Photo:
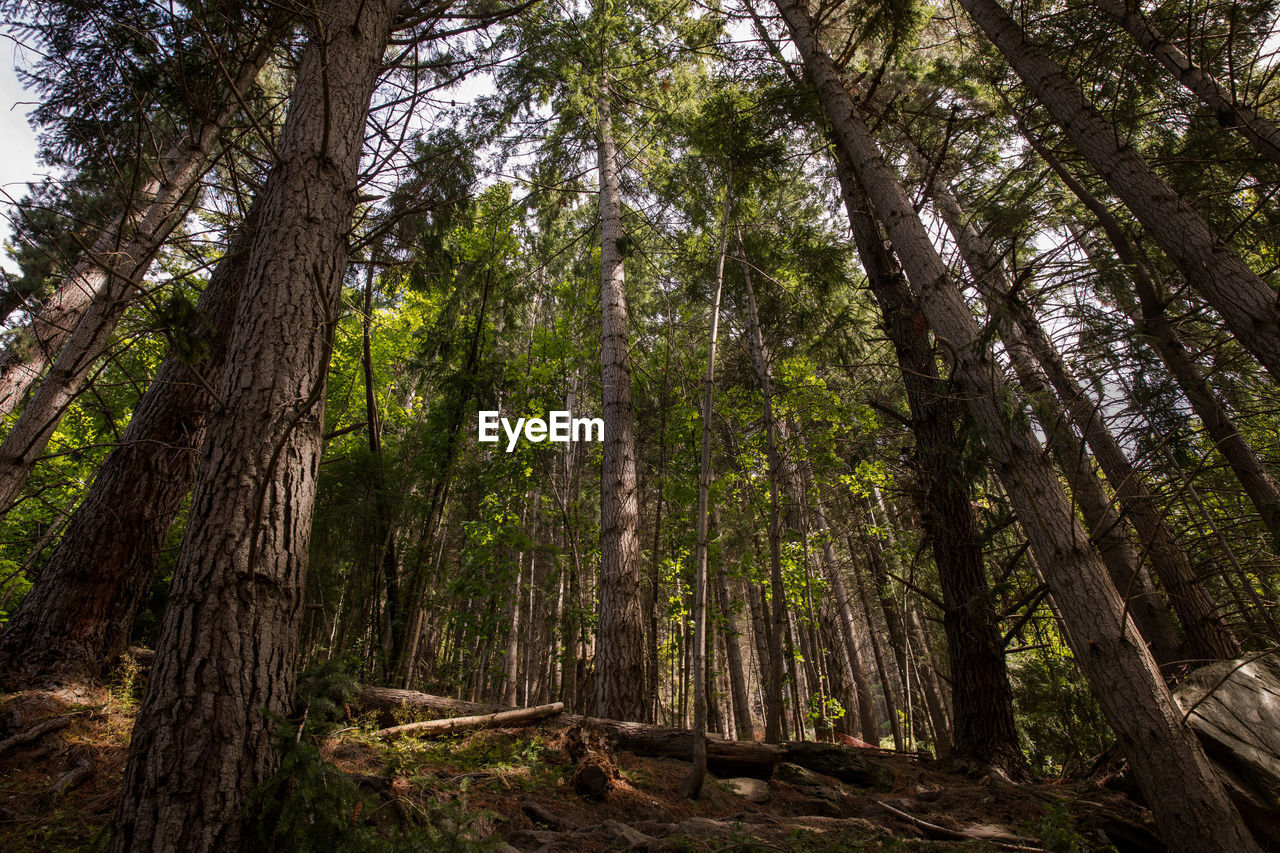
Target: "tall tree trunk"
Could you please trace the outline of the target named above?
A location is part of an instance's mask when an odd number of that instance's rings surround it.
[[[598,100],[598,159],[602,248],[602,383],[604,442],[601,488],[601,571],[599,589],[599,624],[595,676],[597,714],[617,720],[642,720],[646,713],[644,643],[644,629],[639,596],[640,580],[635,442],[631,394],[627,312],[622,247],[623,232],[617,158],[611,115],[611,93],[607,77],[602,79]]]
[[[12,415],[52,362],[54,366],[42,385],[42,393],[26,407],[34,409],[15,439],[0,450],[0,485],[5,496],[16,493],[11,481],[18,480],[17,491],[25,482],[26,476],[93,364],[102,353],[128,302],[137,294],[156,254],[187,213],[192,193],[212,163],[215,148],[227,123],[239,111],[242,100],[269,58],[281,31],[282,15],[277,15],[240,67],[225,97],[208,119],[174,140],[160,159],[155,176],[129,200],[127,209],[99,236],[85,257],[33,315],[14,342],[0,356],[0,415]],[[0,511],[5,511],[13,499],[0,500]]]
[[[120,444],[102,463],[88,492],[0,641],[0,667],[15,685],[79,680],[96,676],[110,659],[125,649],[137,615],[150,590],[159,555],[171,523],[196,476],[197,453],[214,400],[211,389],[219,381],[258,217],[255,205],[212,274],[197,305],[205,323],[206,356],[194,366],[176,354],[168,355],[133,412]]]
[[[814,515],[821,541],[826,578],[834,596],[837,610],[837,619],[855,689],[860,735],[874,742],[878,742],[878,726],[868,677],[862,666],[855,634],[855,623],[846,585],[840,571],[821,495],[815,492],[814,499]]]
[[[964,447],[956,425],[960,412],[953,394],[937,373],[937,362],[926,331],[917,324],[920,308],[871,211],[870,204],[847,159],[838,152],[837,171],[857,248],[895,350],[907,395],[921,476],[920,515],[931,546],[943,594],[944,622],[950,656],[954,722],[954,749],[959,755],[996,764],[1008,771],[1020,771],[1025,765],[1015,728],[1012,699],[998,619],[987,583],[976,521],[963,469]]]
[[[1259,849],[1166,688],[1144,644],[1133,640],[1134,630],[1095,550],[1089,546],[1055,473],[1026,429],[1006,423],[998,403],[1005,391],[990,351],[981,342],[980,331],[897,177],[887,165],[831,59],[821,47],[803,0],[776,0],[842,148],[886,229],[913,287],[917,290],[926,320],[940,339],[945,340],[954,378],[1023,525],[1063,615],[1067,638],[1126,754],[1168,844],[1177,851],[1255,851]]]
[[[906,749],[899,712],[903,705],[897,687],[901,680],[891,674],[883,651],[865,578],[858,568],[857,554],[865,554],[865,549],[856,547],[851,535],[846,542],[854,569],[854,580],[862,610],[868,629],[868,641],[872,651],[872,657],[880,684],[887,717],[895,749],[900,751]]]
[[[736,626],[737,622],[730,598],[727,573],[722,560],[717,569],[717,581],[716,586],[717,606],[723,627],[731,699],[733,711],[735,736],[739,740],[752,740],[754,736],[746,676],[741,653],[740,640],[741,636]]]
[[[714,290],[711,302],[707,362],[703,383],[702,424],[695,548],[694,622],[692,659],[694,752],[691,771],[681,784],[681,795],[696,800],[700,795],[706,774],[706,738],[708,709],[707,680],[708,544],[710,490],[713,478],[711,458],[712,423],[715,380],[715,368],[721,297],[728,236],[728,223],[732,200],[732,175],[731,171],[726,185]]]
[[[770,630],[766,632],[769,654],[766,684],[766,713],[765,742],[776,743],[783,738],[783,699],[784,663],[782,640],[786,633],[786,597],[781,565],[781,526],[778,487],[782,467],[777,442],[777,423],[774,415],[767,349],[763,337],[750,269],[739,227],[737,235],[741,266],[748,298],[749,342],[755,371],[762,390],[766,436],[766,447],[770,492],[769,526],[770,588]]]
[[[219,394],[223,405],[211,417],[203,448],[203,459],[149,682],[133,733],[111,846],[113,852],[236,850],[245,843],[246,797],[275,770],[271,720],[285,714],[294,690],[297,638],[315,487],[321,449],[327,369],[347,261],[347,235],[357,196],[357,176],[367,114],[397,4],[389,0],[331,0],[318,9],[311,42],[302,55],[275,166],[268,179]]]
[[[1276,553],[1280,555],[1280,489],[1252,447],[1236,427],[1226,408],[1182,342],[1176,329],[1165,314],[1166,299],[1120,223],[1106,206],[1097,198],[1040,142],[1027,133],[1028,140],[1049,166],[1097,219],[1113,248],[1116,258],[1128,273],[1138,297],[1138,304],[1118,287],[1100,265],[1097,272],[1118,303],[1123,306],[1138,329],[1145,332],[1217,448],[1236,476],[1272,538]],[[1093,262],[1096,254],[1088,240],[1076,239]]]
[[[1187,281],[1220,315],[1242,345],[1253,353],[1276,381],[1280,383],[1280,311],[1275,292],[1234,253],[1136,151],[1122,144],[1117,130],[1088,104],[1082,93],[1055,62],[1030,41],[997,0],[959,0],[961,4],[1011,64],[1018,76],[1068,135],[1089,162],[1179,268]]]
[[[1014,336],[1033,355],[1101,466],[1104,473],[1149,552],[1154,571],[1166,587],[1172,605],[1182,623],[1194,655],[1208,660],[1229,659],[1240,653],[1240,645],[1217,611],[1211,595],[1197,576],[1190,559],[1165,522],[1161,512],[1141,473],[1137,471],[1103,422],[1098,408],[1071,374],[1053,343],[1024,302],[1014,296],[991,246],[971,222],[966,222],[957,199],[938,181],[931,192],[978,286],[998,316],[1006,312],[1005,337]],[[1041,397],[1042,405],[1053,403]]]
[[[1240,104],[1229,90],[1217,81],[1211,73],[1197,65],[1174,43],[1165,36],[1142,12],[1137,0],[1093,0],[1094,5],[1113,18],[1133,37],[1134,41],[1207,107],[1223,127],[1237,130],[1243,135],[1258,154],[1276,164],[1280,164],[1280,128],[1260,115],[1256,109],[1246,104]]]
[[[362,365],[365,396],[366,434],[368,446],[374,462],[372,490],[376,510],[374,527],[370,539],[376,547],[374,564],[381,575],[386,595],[387,647],[385,652],[388,663],[398,660],[403,632],[403,617],[400,605],[399,568],[393,515],[387,491],[385,465],[381,437],[382,425],[376,398],[376,391],[373,372],[372,339],[374,268],[371,262],[366,277],[362,322]]]

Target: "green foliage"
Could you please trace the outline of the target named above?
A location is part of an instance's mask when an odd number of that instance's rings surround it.
[[[1058,801],[1046,806],[1045,813],[1038,825],[1038,834],[1049,853],[1084,853],[1095,848],[1086,841],[1077,831],[1068,806],[1065,802]]]
[[[349,776],[321,756],[319,740],[337,725],[339,711],[350,697],[355,684],[344,662],[330,661],[315,668],[300,680],[299,699],[305,709],[300,723],[280,720],[273,739],[281,758],[276,774],[253,791],[247,806],[257,829],[257,843],[263,851],[358,853],[363,850],[378,853],[427,853],[434,850],[450,853],[480,853],[494,849],[497,843],[484,841],[478,824],[485,815],[467,810],[465,784],[457,796],[442,804],[418,805],[411,801],[401,803],[402,821],[387,818],[378,798],[361,790]]]

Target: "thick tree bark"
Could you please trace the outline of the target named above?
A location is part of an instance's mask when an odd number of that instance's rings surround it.
[[[1067,639],[1093,687],[1167,841],[1175,851],[1258,851],[1257,847],[1215,773],[1172,700],[1144,644],[1134,641],[1134,630],[1095,550],[1090,547],[1055,474],[1027,429],[1006,423],[998,403],[1006,392],[989,349],[982,344],[979,329],[899,181],[882,156],[831,59],[822,48],[803,0],[776,0],[842,148],[895,247],[931,328],[944,343],[956,384],[965,399],[1062,612]]]
[[[1196,291],[1218,312],[1241,344],[1252,352],[1276,381],[1280,382],[1280,309],[1275,292],[1234,253],[1136,151],[1123,145],[1113,125],[1100,116],[1086,101],[1081,91],[1040,48],[1031,42],[997,0],[959,0],[961,4],[1011,64],[1018,76],[1068,135],[1097,172],[1139,220]]]
[[[1211,595],[1197,576],[1188,555],[1169,528],[1141,473],[1137,471],[1103,422],[1098,408],[1075,380],[1054,345],[1028,307],[1013,295],[993,249],[972,223],[967,222],[957,200],[948,189],[936,182],[931,193],[979,288],[1004,326],[1005,338],[1016,337],[1010,344],[1022,343],[1040,365],[1064,407],[1090,447],[1150,555],[1152,568],[1165,586],[1174,610],[1183,624],[1193,655],[1210,660],[1230,659],[1241,652],[1237,639],[1218,613]],[[1057,416],[1050,412],[1047,428],[1051,428]],[[1053,406],[1053,401],[1039,397],[1041,405]]]
[[[937,373],[937,363],[926,332],[917,325],[919,307],[896,260],[886,246],[867,199],[847,160],[840,156],[837,169],[856,244],[874,294],[884,316],[887,334],[894,345],[906,389],[921,470],[920,514],[933,551],[944,599],[944,623],[950,651],[955,750],[959,755],[991,762],[1011,771],[1025,766],[1013,718],[1012,693],[1006,668],[999,624],[989,593],[972,505],[962,469],[963,449],[956,428],[958,404]]]
[[[121,213],[111,227],[98,237],[87,256],[34,314],[19,336],[20,344],[10,344],[0,356],[0,415],[10,415],[20,407],[29,390],[53,363],[36,397],[24,408],[33,410],[28,418],[25,411],[0,448],[0,512],[7,511],[68,405],[73,400],[94,362],[103,352],[127,304],[138,292],[145,275],[161,246],[187,213],[191,194],[212,163],[216,145],[225,126],[239,110],[242,99],[270,57],[279,29],[271,26],[242,65],[219,109],[206,121],[174,141],[162,157],[155,178],[136,194],[132,209]]]
[[[1094,5],[1113,18],[1133,37],[1134,41],[1208,108],[1223,127],[1237,130],[1243,135],[1258,154],[1274,163],[1280,164],[1280,128],[1258,114],[1255,108],[1238,102],[1228,89],[1218,82],[1211,73],[1197,65],[1174,43],[1167,38],[1142,12],[1136,0],[1093,0]]]
[[[1130,240],[1124,228],[1107,207],[1095,196],[1039,141],[1027,134],[1030,143],[1055,173],[1097,219],[1113,248],[1117,259],[1130,277],[1138,298],[1136,307],[1130,295],[1122,291],[1099,265],[1097,273],[1140,331],[1144,331],[1203,425],[1219,452],[1235,474],[1273,540],[1275,553],[1280,554],[1280,489],[1252,447],[1236,427],[1225,406],[1198,366],[1165,313],[1166,298]],[[1096,256],[1089,241],[1077,238],[1092,262]]]
[[[601,571],[599,587],[599,624],[595,663],[596,714],[617,719],[644,719],[646,708],[643,616],[640,609],[640,580],[635,440],[631,395],[627,311],[622,246],[623,232],[616,148],[611,117],[611,94],[607,79],[602,80],[598,100],[598,159],[602,248],[602,403],[605,434],[601,486]]]
[[[117,852],[238,850],[245,842],[246,796],[275,770],[271,720],[285,714],[294,689],[297,637],[324,417],[325,381],[347,258],[346,238],[357,197],[357,175],[369,102],[381,69],[396,4],[393,0],[330,0],[316,11],[311,42],[302,55],[275,166],[268,179],[219,394],[223,404],[210,419],[188,527],[175,572],[152,673],[134,730],[110,849]]]
[[[100,466],[93,483],[0,641],[0,666],[14,685],[77,680],[98,675],[106,663],[125,648],[137,614],[150,591],[158,557],[171,523],[196,478],[197,454],[214,399],[210,389],[219,382],[257,220],[257,209],[251,210],[223,259],[217,265],[198,303],[207,355],[197,364],[189,364],[176,354],[169,354],[135,409],[119,445]]]

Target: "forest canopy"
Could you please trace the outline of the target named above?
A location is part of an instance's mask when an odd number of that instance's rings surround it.
[[[336,728],[390,736],[359,715],[408,701],[444,717],[532,708],[537,720],[599,718],[615,745],[689,736],[681,796],[702,797],[709,763],[800,761],[802,740],[831,744],[830,755],[893,756],[1013,786],[1107,776],[1149,815],[1168,850],[1257,851],[1279,843],[1280,344],[1280,5],[1270,0],[715,0],[341,0],[159,4],[135,0],[7,0],[1,5],[48,177],[8,196],[0,327],[0,683],[11,699],[128,682],[130,730],[101,839],[112,851],[300,849],[355,831],[363,808],[332,793],[355,785],[319,746]],[[9,713],[0,737],[38,737]],[[1237,720],[1224,735],[1209,718],[1215,702]],[[1225,742],[1248,742],[1246,770]]]

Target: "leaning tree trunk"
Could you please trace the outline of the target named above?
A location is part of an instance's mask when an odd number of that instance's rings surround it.
[[[367,114],[397,4],[391,0],[330,0],[318,9],[311,42],[302,55],[274,168],[268,179],[218,396],[224,404],[210,419],[187,531],[176,567],[153,668],[132,737],[111,847],[115,852],[237,850],[245,844],[248,793],[275,772],[272,732],[292,698],[311,516],[322,441],[326,376],[347,259],[347,235],[357,196],[357,176]]]
[[[1074,379],[1052,342],[1028,307],[1013,294],[993,249],[972,223],[966,222],[958,201],[940,181],[930,191],[976,283],[998,317],[1003,316],[1005,338],[1016,336],[1040,364],[1061,402],[1091,449],[1149,553],[1152,567],[1168,592],[1172,606],[1181,621],[1194,656],[1210,660],[1229,659],[1240,653],[1238,641],[1219,613],[1208,590],[1196,574],[1189,556],[1171,532],[1141,473],[1136,470],[1102,420],[1099,409]],[[1045,428],[1054,428],[1052,413]]]
[[[1280,381],[1280,310],[1274,290],[1252,271],[1134,149],[1124,146],[1116,129],[1089,105],[1081,91],[1037,45],[1033,44],[996,0],[958,0],[1010,63],[1014,70],[1104,180],[1133,213],[1186,278],[1187,282],[1219,313],[1240,343],[1254,354],[1276,381]]]
[[[611,92],[606,78],[602,81],[598,100],[598,157],[602,250],[602,404],[605,429],[601,487],[601,573],[599,587],[599,629],[595,662],[596,713],[609,719],[644,720],[646,706],[643,616],[640,609],[640,580],[635,440],[631,395],[627,309],[621,240],[624,236],[616,150],[611,113]]]
[[[986,579],[981,545],[963,468],[964,444],[956,429],[960,406],[937,372],[937,362],[926,331],[917,325],[919,306],[895,258],[888,249],[865,194],[844,157],[838,155],[837,172],[859,254],[897,356],[907,394],[920,469],[920,514],[932,549],[943,593],[944,623],[951,663],[954,748],[958,755],[989,762],[1012,772],[1026,767],[1015,728],[1012,699],[999,624]]]
[[[1066,636],[1126,754],[1169,846],[1180,851],[1255,851],[1259,849],[1173,701],[1145,645],[1134,641],[1134,630],[1095,550],[1078,524],[1057,477],[1027,429],[1007,422],[998,403],[1006,392],[989,349],[983,345],[979,329],[896,175],[889,168],[833,63],[819,43],[803,0],[776,0],[841,146],[895,247],[911,284],[917,289],[926,321],[946,346],[954,377],[1043,569],[1063,618]]]
[[[1094,5],[1113,18],[1132,36],[1135,42],[1206,106],[1223,127],[1237,130],[1243,135],[1258,154],[1276,164],[1280,164],[1280,128],[1260,115],[1255,108],[1237,102],[1233,94],[1205,69],[1197,65],[1174,43],[1167,38],[1143,13],[1135,0],[1093,0]]]
[[[25,429],[26,437],[0,450],[0,484],[17,476],[13,466],[30,468],[31,462],[40,455],[49,435],[39,438],[42,432],[52,433],[95,359],[101,354],[128,302],[140,289],[143,278],[162,245],[187,212],[192,191],[209,168],[223,129],[240,108],[244,95],[269,59],[279,28],[272,24],[241,66],[228,94],[212,117],[172,143],[160,160],[158,177],[137,193],[136,209],[121,213],[52,295],[47,298],[19,334],[20,344],[10,344],[0,356],[0,415],[10,415],[20,407],[28,392],[57,358],[44,384],[51,387],[26,408],[38,407]],[[60,354],[69,342],[74,346],[65,358]],[[0,499],[0,512],[11,502]],[[6,494],[13,488],[5,484]]]
[[[100,466],[91,487],[0,641],[0,666],[14,686],[67,681],[96,676],[110,659],[124,650],[137,615],[150,590],[159,555],[170,526],[196,476],[197,453],[214,400],[211,391],[221,373],[257,219],[257,208],[251,210],[223,259],[217,265],[197,304],[205,325],[206,356],[194,366],[176,354],[169,354],[135,409],[119,445]]]
[[[1116,286],[1109,287],[1119,304],[1125,307],[1136,327],[1145,332],[1170,373],[1175,379],[1219,452],[1231,468],[1257,511],[1274,544],[1276,554],[1280,554],[1280,489],[1252,447],[1236,427],[1226,408],[1182,342],[1177,331],[1165,314],[1165,301],[1155,280],[1135,249],[1123,227],[1107,207],[1096,197],[1040,142],[1027,133],[1028,141],[1057,175],[1098,220],[1114,250],[1116,258],[1129,274],[1138,298],[1138,306]],[[1094,258],[1092,247],[1086,242],[1077,240],[1092,262]],[[1104,282],[1111,282],[1100,265],[1097,272]]]

